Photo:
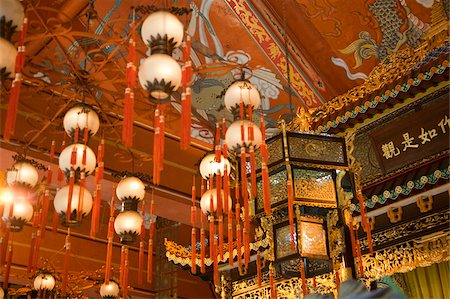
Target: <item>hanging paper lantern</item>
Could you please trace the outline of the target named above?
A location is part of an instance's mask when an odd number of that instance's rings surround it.
[[[24,9],[20,1],[16,0],[2,0],[0,3],[0,37],[9,40],[14,32],[19,29],[23,22],[24,16]],[[6,53],[2,52],[2,56]]]
[[[128,200],[141,201],[145,198],[145,186],[143,182],[139,178],[135,177],[126,177],[120,181],[116,188],[116,194],[119,199],[124,202]]]
[[[114,225],[115,232],[119,235],[121,242],[125,244],[130,244],[135,242],[136,238],[140,235],[141,231],[141,226],[143,222],[141,215],[135,211],[130,210],[126,211],[119,213],[115,220]]]
[[[94,172],[96,165],[96,157],[93,151],[87,146],[83,144],[73,144],[66,147],[61,153],[59,157],[59,167],[64,174],[68,175],[71,169],[78,173],[84,171],[86,176],[91,174]],[[75,149],[76,153],[76,158],[73,164],[71,163],[73,150]],[[83,165],[83,156],[86,149],[86,158],[85,165]]]
[[[200,173],[204,179],[208,179],[209,178],[213,175],[218,175],[219,173],[223,175],[226,169],[228,174],[229,174],[231,168],[229,160],[227,159],[222,155],[221,156],[220,162],[216,162],[215,153],[210,153],[212,154],[207,154],[201,161],[199,168],[200,169]]]
[[[155,103],[166,103],[170,101],[170,94],[174,91],[178,89],[181,83],[182,75],[181,69],[178,63],[171,56],[164,54],[155,54],[144,59],[139,68],[138,76],[141,86],[148,91],[150,100]]]
[[[33,282],[34,289],[38,291],[51,291],[54,289],[55,285],[55,279],[54,277],[49,271],[45,270],[41,270],[36,276]]]
[[[217,209],[217,192],[216,188],[212,188],[212,189],[206,191],[202,196],[200,201],[200,205],[201,209],[204,214],[211,214],[211,213],[216,211]],[[225,206],[224,196],[224,192],[222,189],[221,192],[222,206]],[[228,196],[228,205],[230,208],[232,204],[232,200],[230,196]],[[213,207],[213,211],[211,208],[211,201],[212,199]]]
[[[95,135],[99,129],[100,123],[98,115],[93,108],[88,105],[82,104],[84,105],[76,105],[67,111],[64,117],[63,121],[63,125],[66,132],[69,136],[73,138],[76,130],[78,127],[80,136],[83,137],[83,133],[87,126],[89,136]]]
[[[261,145],[262,141],[262,136],[261,131],[257,125],[252,122],[248,120],[235,120],[229,127],[226,132],[225,139],[228,147],[236,151],[239,151],[241,147],[248,147],[252,145],[257,148]],[[253,127],[254,136],[253,140],[249,140],[249,127]],[[243,133],[244,137],[242,139],[242,133]],[[242,132],[242,125],[243,127],[243,132]]]
[[[102,298],[112,299],[113,298],[117,298],[119,295],[119,288],[118,284],[114,281],[110,280],[109,283],[103,283],[100,288],[100,294]]]
[[[24,224],[28,222],[32,219],[34,211],[32,204],[27,200],[25,196],[17,193],[12,193],[13,199],[12,201],[6,202],[4,203],[5,205],[3,216],[4,222],[9,222],[10,226],[10,230],[14,232],[18,232],[22,230]]]
[[[16,184],[26,186],[30,188],[34,188],[37,185],[39,177],[38,173],[35,167],[31,163],[27,162],[18,162],[13,165],[12,169],[7,172],[7,184],[10,186],[15,186]]]
[[[76,225],[80,223],[77,219],[76,215],[80,212],[83,217],[90,213],[93,203],[93,199],[91,194],[88,189],[84,188],[77,184],[76,183],[73,187],[70,209],[71,214],[70,217],[71,221],[67,221],[66,216],[68,205],[70,186],[65,186],[58,191],[55,196],[54,201],[54,207],[56,212],[61,215],[63,221],[63,225],[69,226]],[[80,195],[80,190],[82,195],[81,204],[79,203]]]
[[[226,91],[224,98],[224,102],[226,107],[230,112],[239,111],[240,105],[241,100],[244,106],[252,105],[252,110],[259,108],[260,102],[260,96],[258,91],[249,81],[245,80],[240,80],[233,83]]]
[[[16,47],[8,41],[3,38],[0,38],[0,53],[2,53],[0,56],[0,78],[14,78],[15,74],[15,64],[17,53]]]
[[[180,46],[182,42],[184,33],[183,25],[176,16],[166,11],[158,11],[149,15],[143,23],[141,31],[142,40],[151,48],[151,54],[161,53],[171,55],[173,49]]]

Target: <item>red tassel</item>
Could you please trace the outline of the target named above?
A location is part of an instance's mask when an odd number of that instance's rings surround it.
[[[287,182],[288,194],[288,212],[290,227],[290,231],[291,247],[293,251],[296,251],[295,237],[294,230],[294,214],[293,203],[294,199],[293,192],[293,188],[291,179],[289,178]]]
[[[265,212],[269,217],[271,214],[271,210],[270,191],[270,184],[268,170],[267,166],[265,162],[261,162],[262,168],[262,178],[263,196],[264,208]]]
[[[124,115],[122,133],[122,141],[125,146],[129,148],[132,146],[133,138],[133,127],[134,119],[133,121],[134,115],[134,93],[128,88],[127,87],[125,94],[125,98]]]
[[[258,287],[261,287],[262,278],[261,277],[261,260],[260,253],[258,250],[256,258],[257,273],[257,277]]]
[[[128,257],[128,248],[126,248],[125,251],[125,257],[123,275],[123,281],[122,290],[122,294],[124,298],[128,298],[127,291],[128,293],[128,266],[129,262]]]
[[[201,229],[200,243],[201,245],[201,273],[205,273],[206,269],[205,268],[206,248],[205,243],[205,231],[203,227]]]
[[[303,260],[300,261],[301,276],[302,286],[302,290],[303,296],[306,296],[308,292],[307,291],[306,277],[305,272],[305,268]]]
[[[140,241],[139,250],[138,270],[138,286],[142,286],[143,282],[143,276],[144,258],[144,242],[142,241]]]
[[[74,171],[72,169],[70,172],[69,182],[68,201],[67,207],[66,210],[66,220],[69,222],[71,219],[71,208],[73,193],[75,177]]]
[[[161,112],[159,120],[160,120],[160,134],[159,139],[160,137],[160,171],[162,171],[164,167],[164,151],[165,145],[164,146],[165,132],[165,120],[164,113],[166,106],[167,105],[159,105],[161,106],[160,109]]]
[[[223,198],[224,206],[224,212],[230,214],[231,212],[231,206],[229,206],[229,196],[230,192],[229,181],[229,177],[227,168],[225,166],[223,177],[223,194],[224,200]]]
[[[13,250],[12,245],[9,245],[8,248],[8,256],[6,262],[6,267],[5,274],[3,280],[3,289],[8,289],[9,280],[10,270],[11,267]]]
[[[256,163],[255,158],[254,147],[255,146],[251,145],[249,150],[250,158],[250,167],[251,183],[251,187],[252,197],[256,199],[257,193],[256,174]]]
[[[313,288],[316,289],[317,287],[316,277],[314,275],[313,280]]]
[[[84,171],[80,173],[80,179],[79,183],[80,189],[78,198],[78,202],[76,219],[79,221],[81,221],[82,217],[82,208],[84,204],[84,199],[85,175]]]
[[[356,240],[356,248],[358,260],[358,264],[359,274],[360,277],[358,278],[364,278],[364,271],[362,258],[360,244],[358,239],[357,238]],[[357,237],[357,235],[356,233],[356,239]]]
[[[148,252],[147,271],[147,281],[150,285],[152,282],[152,273],[153,268],[152,264],[153,260],[153,241],[151,238],[148,243]]]
[[[78,125],[77,126],[75,129],[74,134],[74,138],[73,136],[74,140],[74,143],[78,143],[79,135],[79,133],[80,129]]]
[[[181,149],[186,149],[189,147],[191,138],[191,117],[192,113],[191,92],[191,88],[187,87],[189,88],[186,88],[186,92],[182,94],[181,105],[182,103],[181,112],[181,134],[180,145]]]
[[[219,216],[218,221],[218,226],[219,244],[218,242],[219,248],[219,258],[221,262],[223,259],[223,241],[224,243],[223,236],[223,216]]]
[[[233,266],[234,262],[233,253],[233,234],[232,217],[230,212],[228,215],[228,251],[230,255],[229,258],[229,265],[232,266]]]
[[[15,78],[12,84],[9,100],[6,118],[4,133],[4,137],[3,137],[5,141],[9,141],[10,137],[14,132],[15,123],[18,106],[19,97],[21,81],[22,78],[20,73],[16,73]]]
[[[28,262],[27,269],[27,273],[30,273],[34,271],[33,265],[35,244],[36,238],[36,234],[34,233],[32,233],[31,236],[30,248]]]
[[[217,239],[214,238],[213,245],[213,258],[212,256],[213,262],[213,271],[214,281],[215,285],[218,285],[220,281],[219,282],[218,266],[217,249]]]
[[[53,216],[52,227],[52,231],[55,232],[57,231],[57,229],[59,221],[59,215],[56,211],[55,209]]]
[[[215,230],[214,220],[214,216],[211,215],[209,216],[208,217],[210,225],[210,229],[209,233],[210,233],[209,239],[210,251],[210,258],[213,258],[214,256],[214,248]]]
[[[66,237],[65,246],[65,250],[64,265],[62,279],[61,294],[64,298],[66,296],[68,279],[68,271],[70,260],[71,243],[70,242],[70,229],[68,229],[68,234]]]
[[[112,244],[113,239],[112,237],[108,237],[107,250],[106,258],[105,273],[105,283],[108,284],[110,280],[111,263],[112,257],[112,252],[113,246],[112,248],[113,242]]]
[[[119,281],[120,285],[122,288],[123,290],[124,284],[124,280],[125,262],[125,250],[126,250],[124,245],[122,245],[121,250],[121,259],[120,266]]]
[[[191,231],[191,272],[192,274],[196,274],[196,235],[196,230],[194,226]]]
[[[240,223],[236,225],[237,244],[237,257],[238,267],[240,271],[242,268],[242,235]]]
[[[244,204],[244,226],[243,230],[244,252],[244,262],[246,268],[250,260],[249,236],[250,232],[250,225],[249,206],[248,189],[246,173],[246,155],[245,148],[241,146],[241,172],[242,196]]]
[[[273,299],[277,299],[277,291],[275,283],[274,272],[273,266],[271,265],[270,265],[269,269],[269,273],[270,291],[270,298]]]
[[[153,182],[155,185],[159,185],[159,178],[161,153],[160,152],[161,147],[160,142],[160,112],[158,108],[155,110],[154,121],[154,134],[153,155]]]
[[[222,216],[223,211],[222,207],[223,203],[222,194],[221,174],[219,172],[218,175],[216,177],[216,194],[217,214],[218,216]]]

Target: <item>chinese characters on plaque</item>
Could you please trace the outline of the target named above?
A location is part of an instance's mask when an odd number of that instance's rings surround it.
[[[406,117],[395,120],[382,127],[379,128],[370,134],[372,141],[377,153],[379,162],[386,172],[400,168],[408,164],[440,152],[449,148],[449,135],[450,129],[449,106],[449,101],[446,95],[436,100],[419,111],[410,112]]]

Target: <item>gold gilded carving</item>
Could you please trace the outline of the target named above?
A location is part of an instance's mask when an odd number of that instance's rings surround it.
[[[369,280],[377,280],[384,276],[390,276],[396,273],[402,273],[410,271],[418,267],[425,267],[434,264],[450,260],[450,241],[448,231],[445,235],[439,238],[423,242],[415,241],[413,245],[403,244],[404,245],[389,248],[376,252],[372,255],[366,254],[362,258],[365,277]]]
[[[391,223],[396,223],[400,221],[401,221],[402,217],[403,210],[402,207],[398,206],[400,207],[392,207],[387,210],[387,214],[389,218]]]
[[[311,115],[309,111],[303,107],[301,107],[297,109],[296,115],[297,117],[290,122],[286,124],[286,126],[289,131],[306,132],[311,132]]]
[[[421,213],[424,213],[429,211],[432,209],[433,201],[433,197],[434,196],[430,195],[427,197],[418,197],[416,202],[419,209]]]
[[[294,187],[296,202],[305,205],[316,206],[328,208],[337,206],[336,199],[336,194],[334,182],[331,173],[327,172],[316,171],[300,169],[294,169]]]
[[[288,147],[289,151],[289,155],[291,159],[293,158],[305,160],[317,160],[336,163],[344,163],[344,158],[343,147],[341,143],[335,141],[314,139],[301,138],[289,137],[289,143]]]
[[[252,277],[248,279],[237,281],[232,283],[232,299],[270,299],[270,290],[268,273],[266,271],[262,276],[262,286],[258,288],[257,277]],[[281,279],[281,277],[276,277],[276,283],[278,298],[289,298],[296,299],[301,298],[302,290],[302,283],[300,278],[296,277],[288,279]],[[335,276],[332,272],[327,274],[316,276],[316,288],[313,287],[313,279],[307,279],[306,282],[308,290],[308,293],[331,294],[336,292]]]

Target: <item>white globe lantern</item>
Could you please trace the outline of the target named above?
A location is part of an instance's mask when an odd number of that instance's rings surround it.
[[[59,157],[59,167],[63,173],[68,174],[72,168],[76,172],[80,172],[85,171],[86,176],[93,173],[95,169],[96,165],[96,157],[93,151],[87,146],[83,144],[73,144],[66,147],[61,153]],[[75,147],[76,153],[76,162],[72,167],[71,162],[72,152]],[[86,148],[86,165],[82,164],[83,154]]]
[[[261,102],[259,93],[257,89],[249,82],[245,80],[241,80],[233,83],[226,91],[224,98],[224,102],[226,107],[230,112],[239,111],[240,101],[242,100],[244,106],[252,105],[253,110],[258,108]]]
[[[158,53],[162,53],[171,55],[173,49],[180,46],[182,42],[184,33],[183,25],[176,16],[166,11],[158,11],[149,15],[142,24],[141,35],[142,39],[151,49],[153,54]]]
[[[3,78],[14,78],[15,74],[15,62],[17,54],[17,51],[15,46],[5,39],[0,37],[0,53],[2,53],[0,56],[0,77]],[[2,3],[1,0],[0,3]]]
[[[99,129],[100,123],[98,115],[93,109],[92,107],[85,105],[76,105],[67,111],[64,117],[63,121],[63,125],[66,132],[72,138],[77,127],[79,128],[80,132],[79,138],[82,138],[84,130],[87,128],[89,132],[89,136],[95,135]]]
[[[241,146],[246,147],[253,145],[256,149],[261,145],[262,141],[262,134],[260,128],[252,122],[248,120],[235,120],[229,127],[226,132],[225,139],[227,144],[229,148],[235,150],[239,155]],[[249,127],[253,127],[254,139],[252,140],[249,139],[249,133],[248,131]],[[241,130],[241,126],[245,127],[244,128],[244,138],[242,141]]]
[[[102,298],[117,298],[119,295],[119,287],[117,283],[111,280],[110,279],[109,283],[103,283],[100,288],[100,294]]]
[[[117,186],[116,190],[116,194],[120,201],[124,201],[128,200],[141,201],[145,198],[145,186],[143,182],[139,178],[135,177],[127,177],[122,179]]]
[[[202,196],[200,201],[200,205],[201,209],[204,214],[210,214],[216,211],[217,209],[217,191],[216,187],[206,191]],[[224,207],[225,202],[224,193],[222,189],[221,192],[222,207]],[[228,196],[228,207],[231,207],[232,203],[232,200],[230,196]],[[213,206],[214,208],[212,212],[211,208],[211,198],[212,197]],[[229,211],[224,211],[227,212]]]
[[[12,193],[13,200],[8,202],[4,202],[5,206],[3,216],[3,218],[5,221],[10,223],[10,230],[14,232],[18,232],[22,230],[24,224],[30,221],[33,217],[34,211],[32,204],[27,200],[25,196],[17,193]]]
[[[45,271],[43,272],[38,273],[34,280],[33,285],[35,290],[41,291],[45,290],[48,291],[52,291],[55,286],[55,279],[51,273]]]
[[[24,185],[28,187],[33,188],[37,185],[39,178],[38,172],[34,166],[31,163],[23,161],[25,162],[18,162],[13,165],[12,169],[7,172],[6,178],[8,186],[13,186],[17,184]]]
[[[121,242],[125,244],[130,244],[135,242],[137,236],[139,236],[141,232],[141,227],[143,220],[141,216],[138,212],[129,210],[131,211],[124,211],[118,214],[115,220],[114,225],[115,232],[119,235]]]
[[[68,226],[73,225],[79,224],[79,221],[76,220],[76,213],[81,212],[83,216],[89,214],[92,208],[93,203],[93,199],[91,194],[88,189],[84,188],[77,184],[74,184],[70,208],[71,215],[69,223],[66,219],[66,215],[68,206],[68,200],[69,196],[70,186],[65,186],[59,190],[56,194],[54,198],[54,207],[57,213],[63,216],[63,224]],[[81,211],[78,211],[79,203],[80,198],[82,203],[81,206]],[[82,197],[80,197],[80,191]]]
[[[20,1],[16,0],[0,0],[0,19],[4,18],[5,23],[2,37],[10,40],[11,35],[17,30],[20,30],[21,25],[23,24],[24,16],[24,9]],[[1,55],[4,55],[3,51]]]
[[[231,169],[230,163],[228,159],[225,159],[223,155],[221,155],[221,159],[220,162],[216,162],[215,152],[210,154],[207,154],[201,161],[199,168],[200,169],[200,173],[204,179],[208,179],[209,178],[213,175],[218,175],[219,173],[223,175],[226,169],[228,174],[230,174],[230,167]]]
[[[165,54],[155,54],[144,59],[139,68],[138,76],[141,86],[148,91],[150,100],[156,103],[166,103],[170,101],[170,94],[174,91],[178,89],[181,83],[182,74],[181,69],[177,61],[170,56]]]

